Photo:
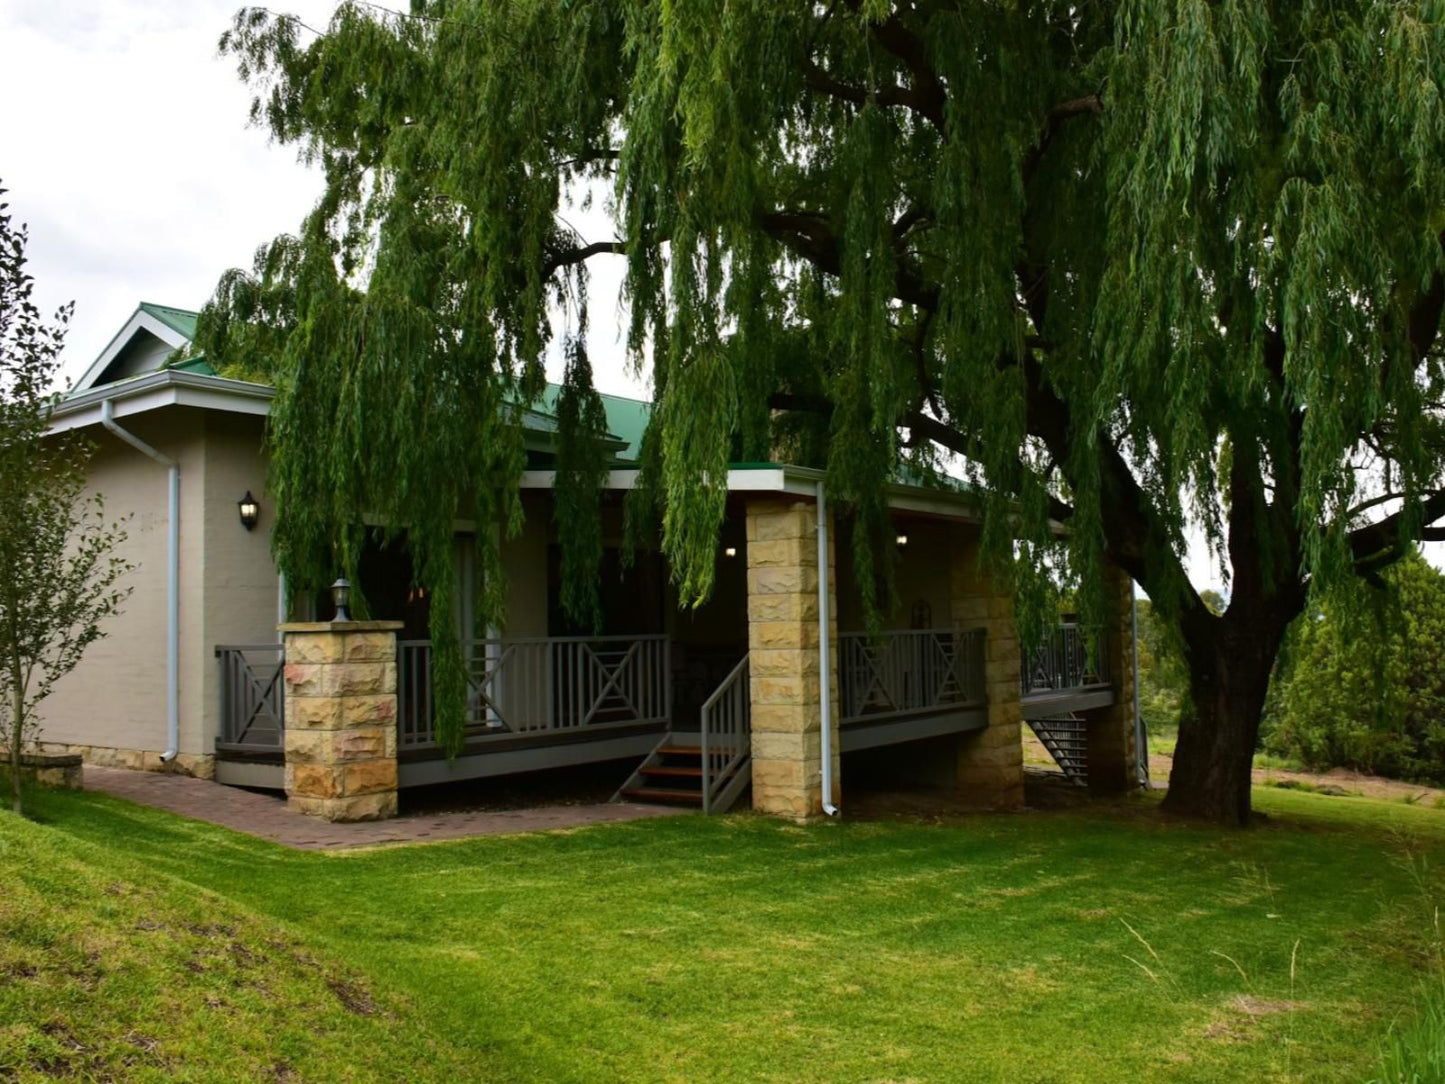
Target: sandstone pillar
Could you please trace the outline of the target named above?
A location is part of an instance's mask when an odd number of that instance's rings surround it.
[[[822,712],[818,593],[819,582],[816,504],[791,498],[769,497],[750,500],[747,510],[747,563],[752,739],[752,791],[754,809],[805,822],[823,816],[821,785]],[[832,732],[834,803],[840,802],[841,774],[838,739],[836,604],[830,602]],[[828,560],[830,597],[836,591],[831,537]]]
[[[954,529],[951,553],[951,608],[955,631],[960,635],[978,627],[984,629],[984,686],[987,699],[988,727],[959,736],[957,751],[957,786],[960,798],[968,804],[987,809],[1017,809],[1023,805],[1022,714],[1020,700],[1020,648],[1011,592],[1007,584],[988,574],[980,564],[977,527],[959,526]]]
[[[1130,576],[1108,564],[1105,572],[1109,614],[1097,649],[1104,654],[1114,694],[1114,704],[1085,713],[1089,789],[1096,793],[1118,793],[1137,786],[1137,747],[1134,718],[1132,601],[1134,585]]]
[[[280,626],[285,646],[285,784],[289,808],[332,821],[362,821],[394,816],[397,810],[397,768],[396,631],[402,627],[398,622],[350,622],[290,623]]]

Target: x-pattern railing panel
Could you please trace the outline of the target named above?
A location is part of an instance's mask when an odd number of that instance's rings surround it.
[[[840,634],[840,681],[841,721],[845,723],[936,711],[983,701],[982,667],[983,629],[957,633],[951,630],[916,630],[885,632],[871,638],[867,633]]]
[[[465,646],[468,683],[467,724],[468,735],[572,731],[635,723],[666,723],[670,707],[669,644],[666,636],[570,637],[474,640]],[[403,641],[399,646],[400,743],[405,747],[434,743],[434,704],[431,680],[431,646],[429,641]]]
[[[1025,652],[1021,668],[1021,691],[1024,696],[1036,696],[1106,685],[1110,680],[1103,637],[1097,630],[1071,623],[1063,623],[1048,632],[1032,652]]]
[[[283,745],[284,723],[284,652],[281,644],[262,645],[220,645],[214,650],[220,667],[220,741],[227,744],[248,746],[260,749],[279,748]]]

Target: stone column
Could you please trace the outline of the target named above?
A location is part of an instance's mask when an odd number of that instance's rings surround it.
[[[752,789],[754,809],[804,822],[823,817],[821,789],[821,742],[822,724],[819,638],[817,505],[782,496],[751,499],[747,508],[747,562],[752,743]],[[841,774],[838,740],[836,589],[832,541],[830,536],[829,559],[832,729],[834,804],[840,802]]]
[[[980,564],[977,527],[954,527],[951,557],[951,611],[956,633],[981,628],[985,630],[984,683],[987,700],[988,727],[958,736],[957,777],[958,796],[967,804],[988,809],[1005,810],[1021,808],[1024,800],[1020,689],[1020,648],[1011,592],[1007,585],[990,576]]]
[[[402,623],[349,621],[281,624],[285,653],[285,784],[289,808],[332,821],[363,821],[395,816],[397,809],[397,764],[396,633]]]
[[[1119,793],[1137,786],[1137,748],[1134,718],[1132,605],[1134,585],[1130,576],[1108,564],[1105,575],[1110,614],[1098,647],[1105,655],[1114,692],[1114,704],[1085,713],[1089,789],[1097,794]]]

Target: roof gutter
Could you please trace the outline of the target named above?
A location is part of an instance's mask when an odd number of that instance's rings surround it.
[[[118,438],[167,468],[169,486],[167,528],[167,748],[161,755],[161,762],[169,763],[177,756],[179,741],[179,681],[178,660],[179,638],[179,601],[178,578],[179,550],[179,464],[116,423],[113,414],[113,401],[108,398],[101,401],[101,424]]]

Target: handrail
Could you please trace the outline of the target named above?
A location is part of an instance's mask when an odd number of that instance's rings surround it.
[[[514,637],[510,636],[478,638],[464,641],[466,646],[490,644],[523,645],[542,644],[583,644],[656,642],[668,640],[668,634],[626,635]],[[398,646],[430,646],[430,639],[398,640]]]
[[[746,654],[701,706],[700,717],[701,764],[702,768],[701,788],[704,813],[709,813],[720,791],[730,782],[732,774],[750,754],[750,715],[751,699],[748,681],[749,660]],[[721,744],[714,745],[713,736],[721,740]]]

